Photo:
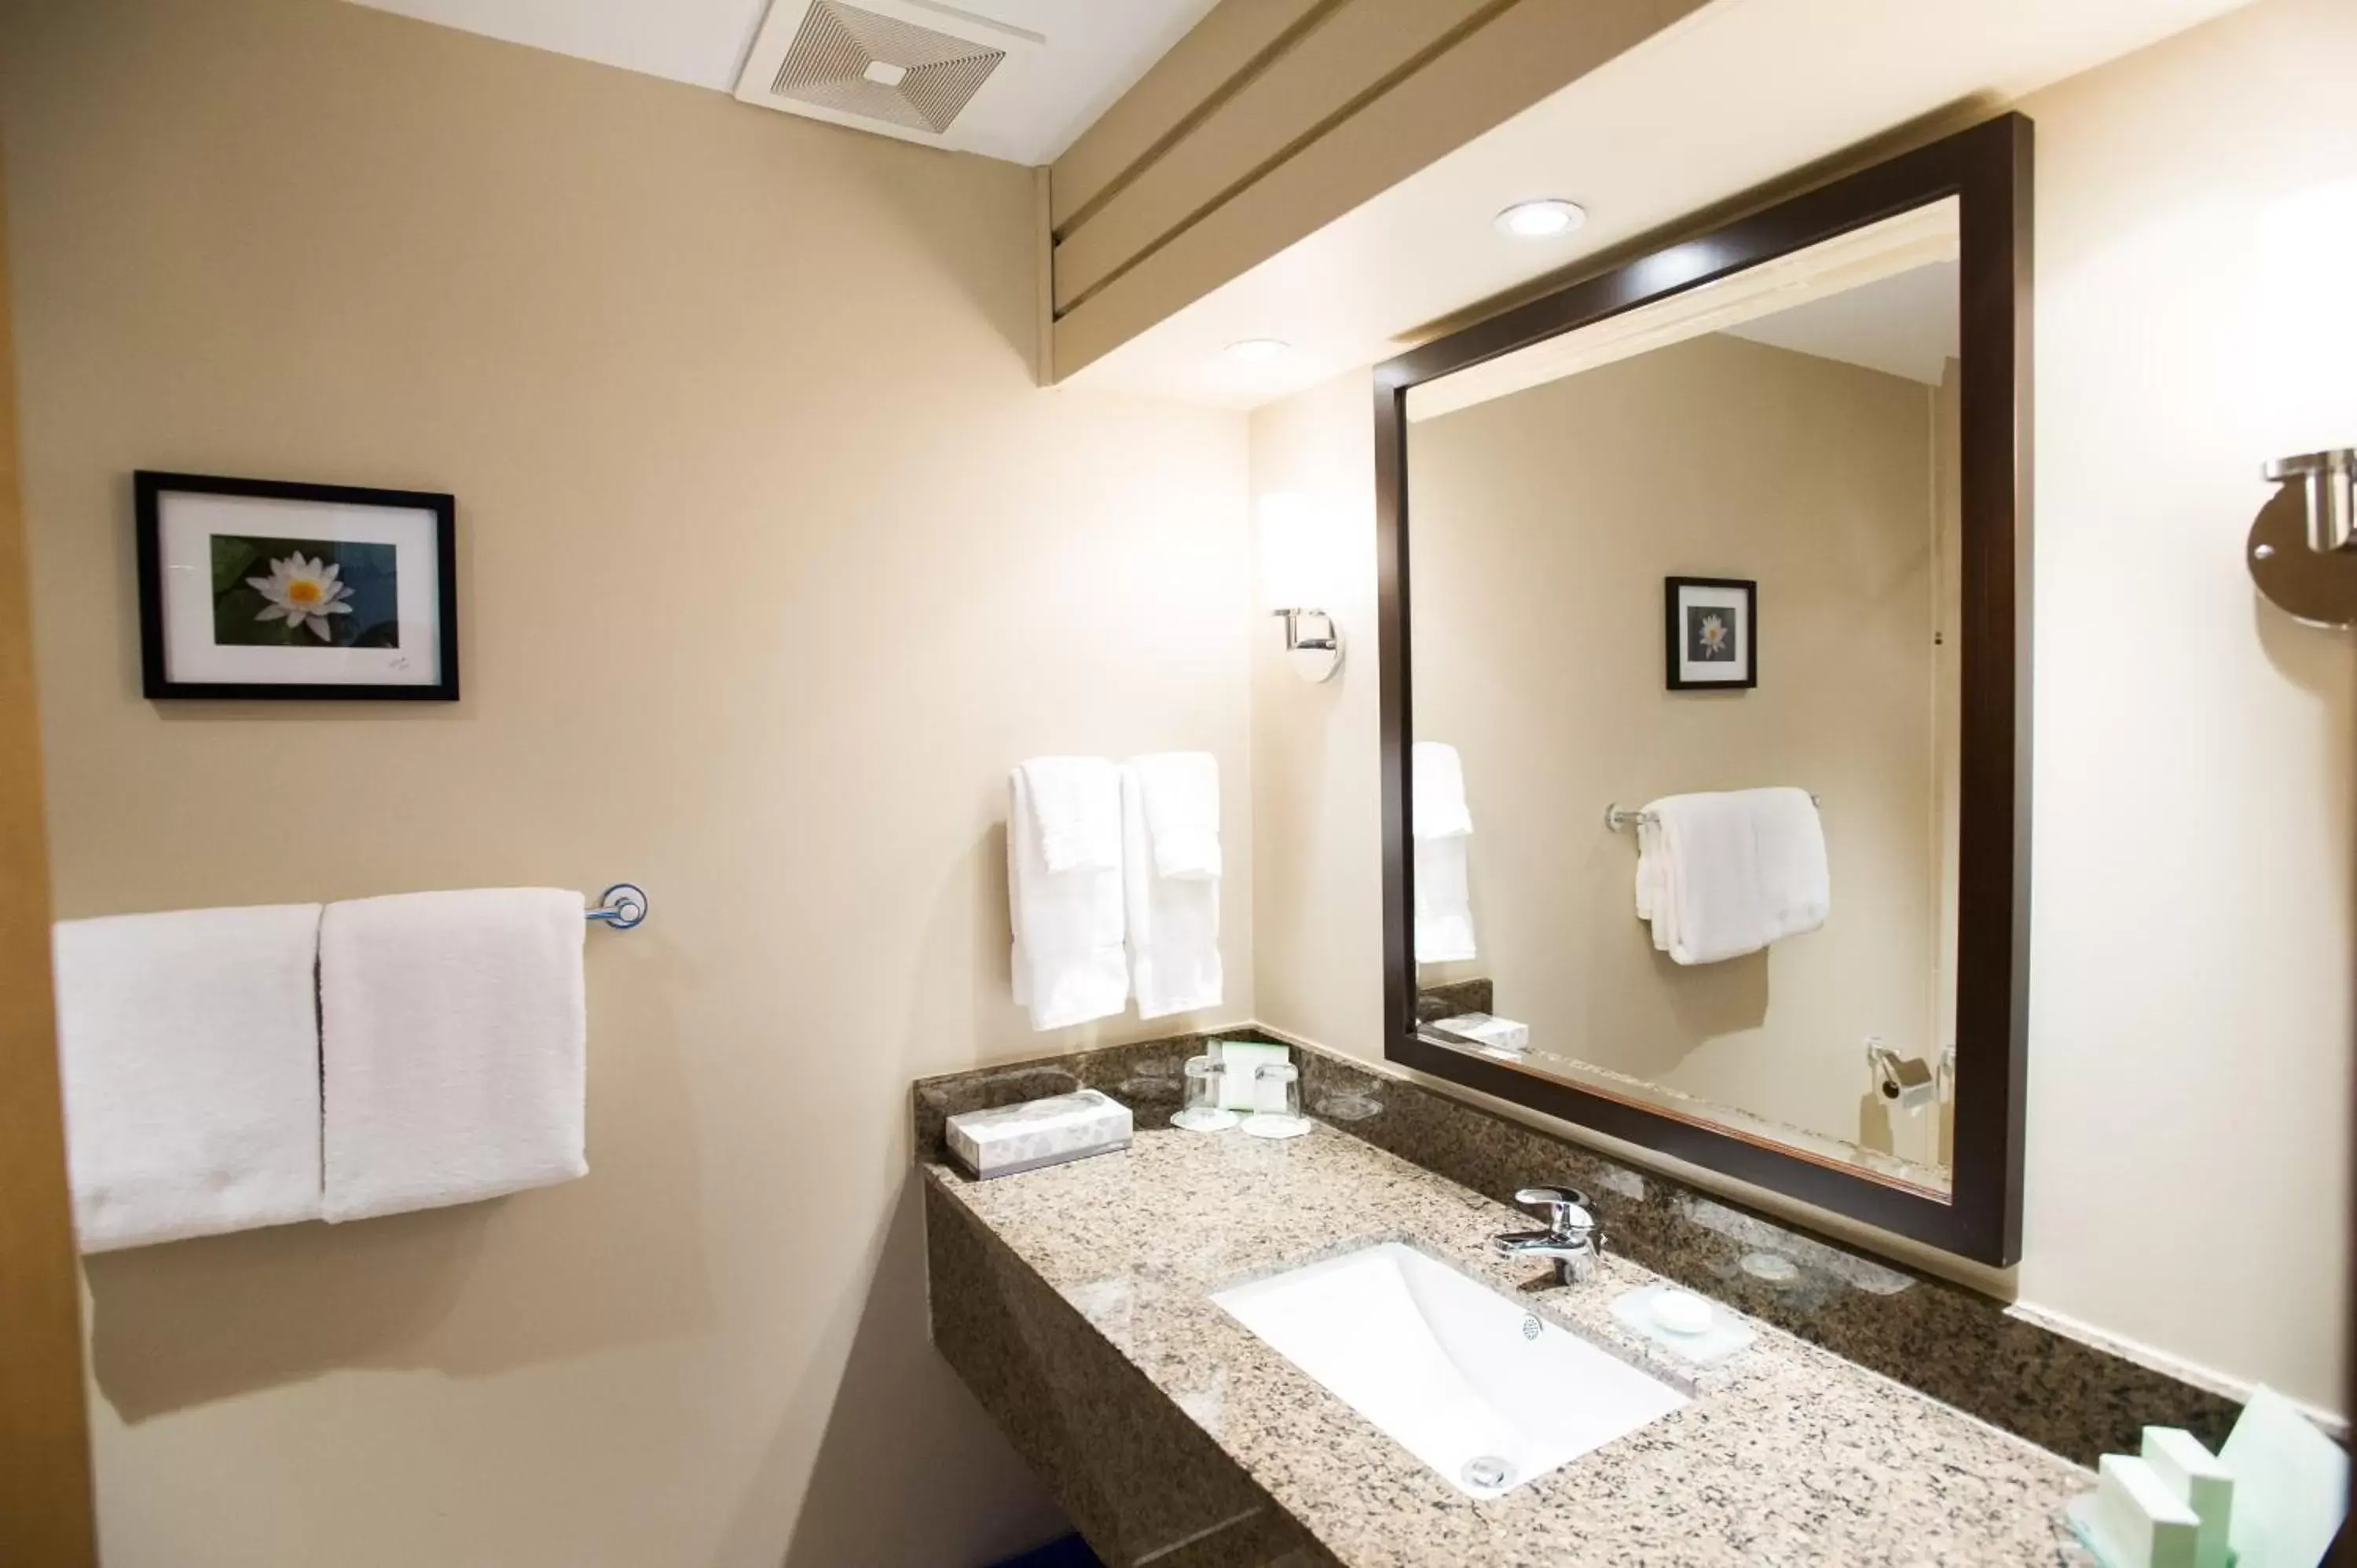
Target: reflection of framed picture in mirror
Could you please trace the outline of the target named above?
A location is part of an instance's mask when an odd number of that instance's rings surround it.
[[[1757,686],[1757,584],[1749,580],[1689,577],[1665,578],[1665,673],[1669,690],[1747,689]]]

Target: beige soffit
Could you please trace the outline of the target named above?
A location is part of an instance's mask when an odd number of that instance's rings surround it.
[[[1949,198],[1570,332],[1536,343],[1409,390],[1405,408],[1410,422],[1431,419],[1703,335],[1718,332],[1926,266],[1959,257],[1958,202]]]
[[[1265,0],[1227,0],[1059,162],[1050,176],[1055,229],[1056,372],[1067,375],[1434,161],[1701,7],[1703,0],[1281,0],[1252,18],[1229,15]]]

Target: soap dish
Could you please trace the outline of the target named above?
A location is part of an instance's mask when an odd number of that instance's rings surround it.
[[[1613,1315],[1622,1325],[1693,1364],[1706,1365],[1728,1358],[1751,1345],[1758,1336],[1736,1313],[1664,1281],[1620,1294],[1610,1305]],[[1707,1320],[1698,1332],[1679,1332],[1667,1326],[1663,1317],[1676,1319],[1682,1302],[1700,1302],[1708,1311]]]

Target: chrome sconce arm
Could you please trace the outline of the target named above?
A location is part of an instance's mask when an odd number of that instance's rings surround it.
[[[1342,660],[1342,640],[1339,624],[1329,611],[1306,607],[1287,607],[1272,610],[1272,615],[1283,618],[1285,645],[1289,663],[1304,680],[1319,683],[1332,677]]]
[[[2274,460],[2265,466],[2264,477],[2274,483],[2301,481],[2305,496],[2309,549],[2321,553],[2351,549],[2353,530],[2357,525],[2357,449],[2339,448]]]
[[[2247,564],[2257,586],[2267,598],[2294,618],[2318,625],[2345,628],[2357,623],[2357,449],[2337,448],[2278,459],[2265,464],[2263,477],[2282,487],[2254,521],[2246,544]]]

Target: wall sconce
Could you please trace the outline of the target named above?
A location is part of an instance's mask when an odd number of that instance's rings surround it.
[[[1261,593],[1273,616],[1282,618],[1287,660],[1300,678],[1316,683],[1332,678],[1344,656],[1339,620],[1324,607],[1334,602],[1338,565],[1341,553],[1341,529],[1332,510],[1312,496],[1287,492],[1264,496],[1259,506]]]
[[[2246,543],[2249,570],[2262,594],[2298,619],[2331,628],[2357,625],[2357,449],[2338,448],[2275,460],[2264,466],[2264,478],[2282,487],[2254,521]]]

